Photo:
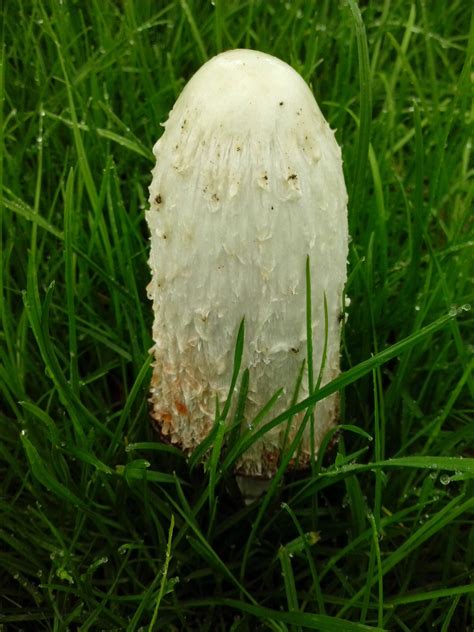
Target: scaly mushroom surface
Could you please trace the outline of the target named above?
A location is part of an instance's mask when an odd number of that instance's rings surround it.
[[[288,407],[306,350],[306,314],[305,261],[309,254],[312,272],[313,365],[317,376],[324,345],[324,294],[328,305],[327,359],[322,378],[323,385],[339,374],[340,320],[348,250],[347,202],[340,149],[307,84],[289,65],[267,54],[251,50],[234,50],[218,55],[202,66],[186,85],[170,113],[163,134],[154,147],[156,160],[150,192],[150,209],[146,215],[151,237],[150,265],[153,278],[147,289],[153,304],[153,374],[151,388],[152,414],[165,438],[189,453],[208,435],[214,421],[216,394],[222,406],[227,396],[233,365],[233,345],[240,321],[245,316],[245,338],[243,365],[250,370],[250,385],[244,414],[248,423],[280,386],[285,390],[272,411],[273,416]],[[237,472],[246,476],[269,478],[276,471],[287,426],[272,429],[239,460]],[[338,420],[337,393],[316,404],[313,447],[316,455],[323,436]],[[311,456],[309,423],[293,467],[307,467]],[[295,415],[286,440],[293,438],[303,415]],[[307,380],[304,376],[298,399],[307,396]]]

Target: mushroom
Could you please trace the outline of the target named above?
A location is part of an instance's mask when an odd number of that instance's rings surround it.
[[[150,190],[150,209],[146,215],[151,237],[149,298],[153,301],[153,374],[151,386],[152,415],[165,438],[190,454],[209,433],[214,423],[216,396],[221,404],[226,400],[233,367],[233,344],[240,321],[245,316],[245,338],[242,365],[249,368],[250,381],[245,410],[247,424],[280,386],[284,389],[271,414],[277,415],[289,406],[306,351],[306,302],[305,265],[309,255],[312,271],[313,363],[316,375],[322,359],[325,334],[324,296],[328,311],[327,356],[321,381],[322,386],[339,374],[340,320],[348,250],[347,199],[342,167],[341,151],[307,84],[289,65],[272,56],[254,50],[230,50],[206,62],[186,85],[169,115],[163,135],[154,146],[156,161]],[[291,442],[302,419],[302,413],[293,418],[290,428],[274,427],[241,457],[235,469],[239,475],[267,479],[276,472],[284,438]],[[292,468],[308,467],[325,434],[338,421],[338,401],[336,393],[316,404],[312,450],[309,423]],[[307,380],[303,378],[299,395],[301,399],[308,394]]]

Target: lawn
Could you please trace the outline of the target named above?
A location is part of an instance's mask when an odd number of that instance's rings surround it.
[[[61,630],[354,631],[371,630],[463,632],[474,628],[474,558],[473,285],[472,169],[474,13],[468,0],[368,1],[155,0],[6,0],[1,8],[0,125],[0,630]],[[341,348],[341,377],[309,398],[313,404],[331,391],[341,391],[341,430],[327,440],[312,471],[285,474],[282,467],[267,494],[246,507],[231,472],[243,440],[213,451],[210,468],[163,443],[151,425],[148,404],[152,310],[146,294],[149,243],[145,215],[153,158],[151,149],[178,94],[200,65],[218,52],[237,47],[258,49],[287,61],[308,81],[342,148],[349,199],[350,253],[346,291],[351,300]],[[272,423],[271,409],[261,423]]]

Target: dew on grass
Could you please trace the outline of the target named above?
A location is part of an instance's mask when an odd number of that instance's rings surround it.
[[[446,474],[442,474],[439,479],[441,484],[446,486],[447,485],[451,482],[451,478],[450,476]]]
[[[101,565],[108,563],[109,560],[107,556],[104,556],[95,561],[92,566],[95,568]]]

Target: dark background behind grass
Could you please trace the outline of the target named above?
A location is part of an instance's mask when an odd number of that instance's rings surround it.
[[[113,2],[33,1],[5,2],[1,7],[3,48],[0,78],[0,200],[2,216],[0,376],[0,621],[6,630],[121,629],[246,630],[361,630],[364,625],[394,630],[466,630],[472,625],[473,500],[472,345],[472,81],[473,25],[469,1],[402,2],[351,2]],[[318,472],[289,476],[263,500],[244,508],[229,468],[218,477],[214,501],[209,502],[209,479],[199,466],[191,472],[178,452],[160,444],[149,423],[147,401],[152,306],[146,298],[148,237],[144,218],[154,143],[182,86],[207,58],[233,47],[251,47],[276,55],[291,64],[310,84],[341,145],[350,200],[351,251],[347,292],[352,301],[344,334],[342,364],[345,372],[397,342],[409,339],[386,363],[381,355],[360,380],[351,372],[342,393],[342,423],[362,429],[344,431]],[[424,334],[422,328],[450,313],[454,315]]]

